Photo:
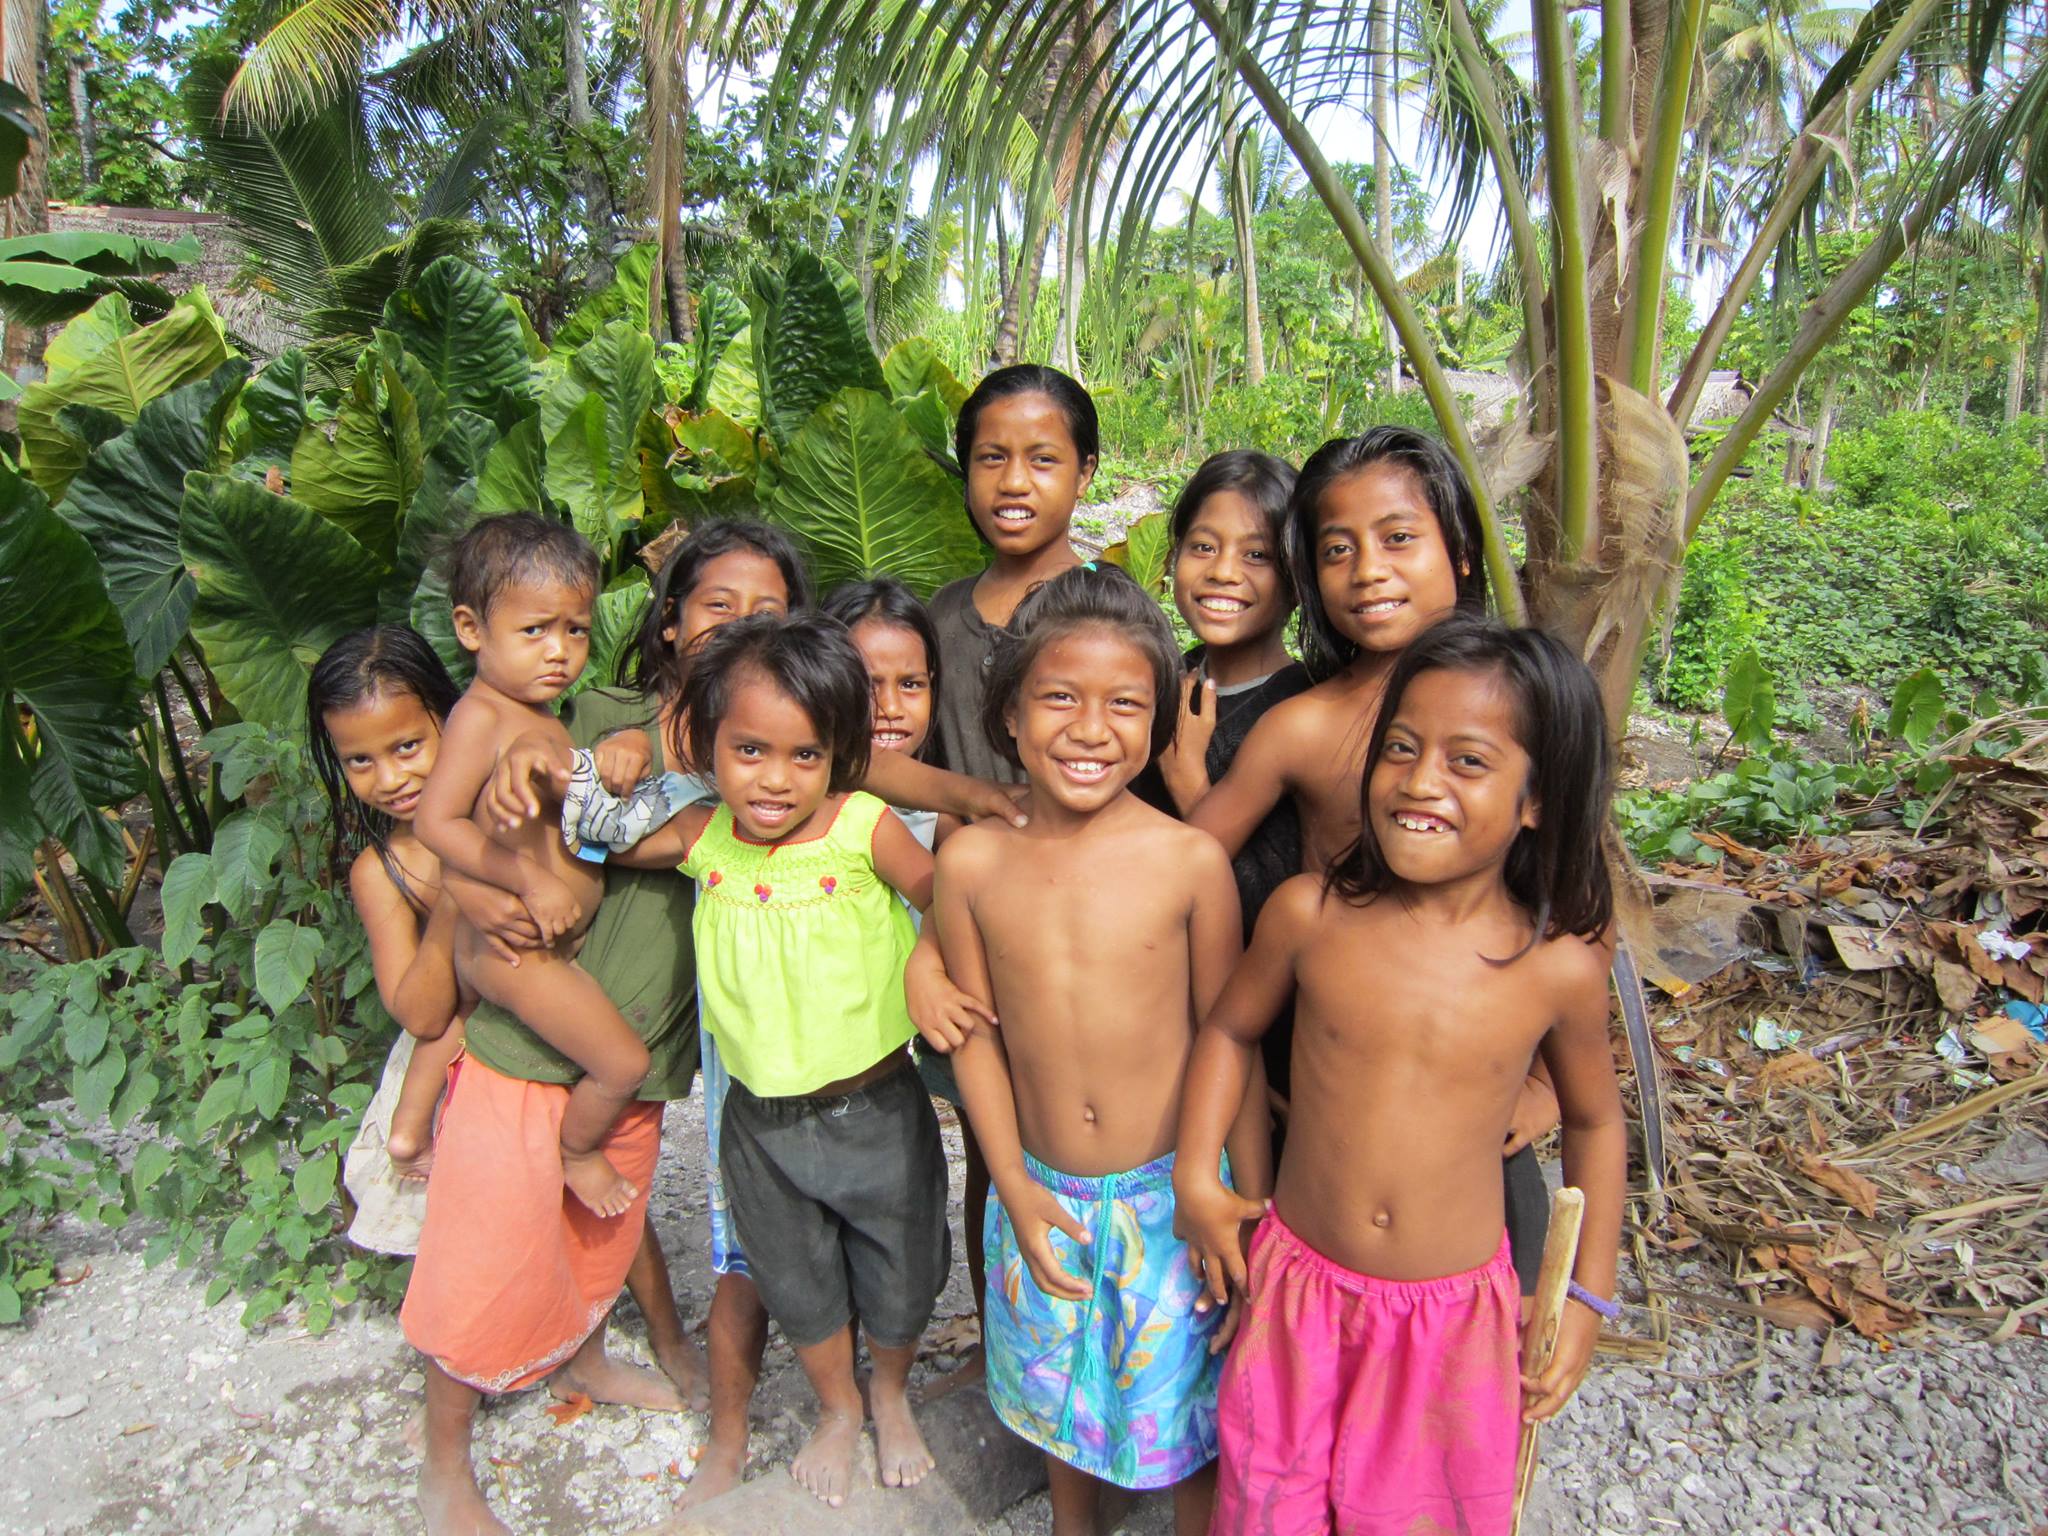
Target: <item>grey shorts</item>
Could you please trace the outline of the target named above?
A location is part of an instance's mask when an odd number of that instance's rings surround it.
[[[906,1057],[900,1069],[845,1096],[760,1098],[734,1078],[725,1104],[721,1128],[721,1170],[738,1234],[764,1305],[793,1346],[803,1348],[825,1341],[856,1316],[873,1344],[899,1348],[921,1337],[950,1270],[946,1163],[936,1117],[925,1089]]]

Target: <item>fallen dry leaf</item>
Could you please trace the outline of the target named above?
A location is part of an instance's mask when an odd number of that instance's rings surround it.
[[[544,1410],[554,1421],[558,1428],[566,1427],[591,1411],[594,1406],[593,1400],[585,1394],[573,1391],[566,1398],[546,1406]]]
[[[1835,1314],[1827,1307],[1809,1297],[1786,1294],[1767,1297],[1760,1304],[1767,1320],[1779,1327],[1787,1329],[1802,1329],[1821,1334],[1829,1333],[1835,1325]]]
[[[1870,1180],[1855,1172],[1802,1148],[1795,1148],[1793,1155],[1795,1164],[1803,1175],[1841,1198],[1866,1217],[1875,1217],[1879,1190]]]

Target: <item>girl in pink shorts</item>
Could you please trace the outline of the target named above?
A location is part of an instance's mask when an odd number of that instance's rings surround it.
[[[1597,684],[1572,652],[1542,634],[1459,615],[1424,631],[1392,670],[1366,758],[1360,835],[1322,877],[1296,876],[1267,902],[1246,955],[1204,1021],[1187,1074],[1174,1176],[1179,1226],[1213,1295],[1247,1308],[1219,1387],[1219,1482],[1213,1536],[1338,1532],[1342,1536],[1505,1536],[1511,1526],[1518,1422],[1549,1418],[1569,1397],[1588,1366],[1615,1277],[1625,1159],[1624,1127],[1606,1029],[1611,899],[1599,843],[1607,808],[1607,736]],[[1519,1297],[1505,1236],[1499,1158],[1523,1079],[1540,1051],[1562,1105],[1565,1177],[1587,1197],[1575,1282],[1553,1362],[1539,1377],[1520,1373]],[[1232,1194],[1213,1174],[1262,1033],[1294,994],[1290,1126],[1270,1210]],[[1398,570],[1365,559],[1362,605],[1402,602]],[[1238,1231],[1257,1218],[1248,1272]]]

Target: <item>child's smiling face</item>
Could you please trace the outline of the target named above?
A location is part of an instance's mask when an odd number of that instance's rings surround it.
[[[496,594],[484,615],[462,605],[454,609],[454,627],[458,641],[475,655],[478,676],[503,695],[527,704],[547,704],[561,695],[580,674],[587,662],[595,591],[555,580],[508,586]]]
[[[1239,491],[1225,490],[1209,495],[1198,508],[1175,552],[1173,570],[1175,604],[1194,635],[1213,650],[1243,646],[1261,641],[1283,623],[1291,610],[1280,575],[1277,552],[1260,509]]]
[[[762,612],[779,613],[788,611],[788,587],[780,566],[771,558],[750,548],[738,548],[714,557],[703,565],[692,588],[678,602],[674,619],[662,628],[663,639],[679,653],[684,653],[706,633],[734,620]]]
[[[755,671],[734,683],[724,717],[719,722],[714,742],[714,777],[720,797],[731,810],[739,833],[757,842],[778,842],[798,834],[829,796],[831,757],[817,728],[802,706],[763,675]]]
[[[1025,674],[1007,718],[1024,771],[1035,791],[1074,814],[1091,814],[1112,802],[1149,761],[1155,708],[1159,706],[1153,667],[1139,647],[1113,630],[1088,626],[1050,640],[1037,654]]]
[[[1367,652],[1396,653],[1457,604],[1458,575],[1419,476],[1404,466],[1379,462],[1338,478],[1323,491],[1317,511],[1314,578],[1332,626]]]
[[[850,634],[863,659],[870,679],[872,706],[872,746],[875,751],[900,751],[913,756],[922,748],[929,734],[934,704],[930,666],[923,641],[912,629],[873,616],[856,623]]]
[[[441,735],[440,724],[416,695],[406,692],[374,695],[356,706],[328,711],[322,719],[350,792],[367,807],[409,825],[437,756]]]
[[[976,420],[966,466],[967,502],[971,518],[999,557],[1023,560],[1066,538],[1074,509],[1092,478],[1096,460],[1079,455],[1066,415],[1049,396],[1035,391],[1004,396],[984,406]]]
[[[1415,885],[1440,885],[1501,865],[1519,833],[1537,825],[1538,809],[1529,796],[1531,760],[1520,740],[1514,701],[1499,672],[1440,669],[1420,673],[1410,681],[1388,726],[1382,751],[1368,773],[1367,815],[1386,864],[1398,878]]]

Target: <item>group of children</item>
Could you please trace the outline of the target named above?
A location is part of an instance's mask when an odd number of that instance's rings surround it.
[[[707,523],[668,556],[628,669],[639,716],[583,747],[551,707],[585,668],[598,567],[578,535],[538,515],[484,519],[451,552],[453,624],[477,671],[460,699],[419,637],[387,628],[340,641],[314,671],[308,713],[385,1004],[417,1044],[394,1060],[389,1158],[427,1183],[407,1332],[429,1363],[424,1505],[430,1530],[500,1530],[468,1471],[474,1397],[564,1368],[586,1383],[602,1378],[601,1322],[621,1284],[665,1297],[667,1273],[644,1213],[668,1055],[650,1041],[697,1003],[718,1281],[709,1321],[711,1433],[698,1496],[738,1481],[767,1317],[797,1351],[820,1415],[792,1470],[820,1499],[843,1503],[869,1413],[883,1485],[913,1485],[932,1468],[906,1390],[918,1343],[952,1266],[936,1093],[962,1111],[971,1274],[982,1311],[986,1391],[1005,1424],[1045,1452],[1060,1536],[1101,1529],[1104,1487],[1171,1488],[1182,1533],[1507,1531],[1518,1423],[1554,1414],[1586,1371],[1615,1276],[1625,1144],[1605,1025],[1610,906],[1599,842],[1609,774],[1599,694],[1581,662],[1550,638],[1487,621],[1476,512],[1454,462],[1427,436],[1387,427],[1325,445],[1298,474],[1266,454],[1219,454],[1195,474],[1172,513],[1174,603],[1199,644],[1183,656],[1165,610],[1121,569],[1074,554],[1067,526],[1098,460],[1095,408],[1078,383],[1048,368],[993,372],[961,408],[956,449],[989,568],[921,603],[886,576],[841,589],[813,611],[795,550],[760,524]],[[565,1059],[520,1155],[557,1180],[518,1197],[555,1205],[565,1300],[485,1365],[445,1276],[548,1267],[479,1219],[479,1119],[502,1072],[479,1027],[493,1008]],[[613,882],[670,880],[689,877],[696,997],[624,1002],[593,926]],[[1542,1227],[1527,1144],[1562,1118],[1566,1178],[1586,1192],[1585,1236],[1555,1360],[1539,1378],[1519,1371],[1520,1303]],[[682,1397],[703,1400],[703,1382],[653,1340]]]

